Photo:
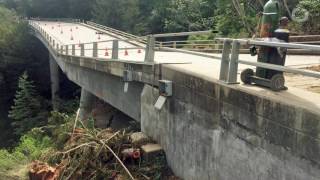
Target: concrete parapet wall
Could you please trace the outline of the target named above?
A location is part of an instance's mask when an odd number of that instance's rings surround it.
[[[143,131],[161,143],[167,154],[168,160],[175,173],[186,179],[248,180],[277,179],[297,180],[306,179],[315,180],[320,178],[320,143],[319,139],[320,125],[320,114],[295,102],[287,103],[260,95],[249,93],[232,86],[223,85],[218,82],[209,81],[166,67],[162,71],[164,78],[174,82],[174,94],[166,103],[164,108],[160,111],[156,110],[153,106],[157,97],[153,91],[157,90],[145,85],[141,98],[141,121]]]

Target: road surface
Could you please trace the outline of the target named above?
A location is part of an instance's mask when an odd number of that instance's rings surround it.
[[[61,44],[65,45],[76,44],[76,55],[80,56],[80,50],[79,43],[83,43],[98,42],[98,57],[102,60],[107,60],[111,58],[112,50],[112,42],[101,42],[116,39],[116,38],[106,34],[97,34],[97,31],[80,24],[52,22],[38,21],[37,23],[51,36],[61,45]],[[320,87],[320,80],[318,79],[289,74],[286,77],[288,82],[289,90],[281,92],[273,92],[267,89],[250,85],[231,85],[236,88],[270,97],[290,103],[290,101],[297,101],[307,105],[305,107],[316,108],[314,109],[320,108],[320,94],[309,92]],[[214,59],[176,52],[161,52],[157,51],[155,54],[155,63],[171,63],[169,66],[183,72],[195,74],[193,75],[212,81],[217,81],[220,73],[220,61]],[[119,59],[132,61],[143,62],[145,55],[145,51],[132,44],[125,42],[120,42],[119,47],[124,49],[119,50]],[[287,57],[286,66],[297,67],[302,68],[320,64],[320,56],[308,56],[288,55]],[[92,44],[85,44],[85,56],[92,57]],[[241,54],[239,58],[243,60],[256,61],[256,58],[249,55]],[[244,69],[251,66],[239,65],[239,73]],[[220,58],[221,54],[214,54]],[[70,52],[71,47],[70,45],[69,50]],[[310,83],[305,83],[313,81]]]

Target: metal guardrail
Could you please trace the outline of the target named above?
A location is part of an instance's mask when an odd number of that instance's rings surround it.
[[[320,46],[290,43],[277,42],[269,41],[245,40],[241,39],[234,39],[222,38],[217,40],[224,42],[224,47],[222,55],[221,64],[220,75],[219,80],[227,82],[225,83],[231,84],[238,83],[237,79],[238,75],[238,64],[243,64],[273,70],[284,72],[293,73],[316,78],[320,78],[320,73],[312,71],[277,65],[266,63],[256,62],[252,62],[245,60],[239,59],[239,53],[240,45],[243,44],[247,45],[264,46],[278,48],[284,48],[291,49],[289,48],[298,49],[303,49],[313,51],[320,51]],[[229,57],[231,51],[231,59]]]
[[[82,57],[86,55],[86,51],[92,51],[92,55],[89,55],[89,57],[98,58],[98,56],[99,50],[110,51],[108,50],[112,51],[111,56],[107,56],[111,58],[104,58],[107,59],[123,61],[126,61],[124,60],[119,59],[119,50],[133,50],[135,49],[141,51],[139,50],[145,49],[144,47],[136,46],[137,47],[120,48],[119,46],[119,42],[130,42],[130,40],[126,39],[115,39],[106,41],[92,42],[85,43],[71,44],[66,44],[62,43],[59,39],[52,35],[47,33],[39,24],[32,20],[33,21],[29,21],[30,26],[36,31],[40,33],[44,38],[47,42],[49,46],[51,46],[56,53],[62,55],[76,56],[76,51],[80,51],[80,56]],[[100,43],[104,43],[107,42],[112,42],[112,48],[108,49],[104,48],[105,49],[99,48],[98,49],[98,44]],[[92,45],[92,48],[85,48],[85,45]],[[151,63],[144,63],[149,65]],[[141,61],[137,63],[141,64]],[[133,60],[129,62],[134,62]],[[75,48],[78,47],[80,48]]]
[[[80,19],[66,18],[36,18],[32,17],[34,18],[30,18],[30,20],[39,21],[46,21],[61,22],[69,22],[76,23],[80,23],[81,21]]]
[[[209,31],[203,31],[189,32],[185,32],[173,33],[157,34],[153,34],[152,36],[156,38],[167,37],[176,37],[183,36],[198,35],[205,35],[210,34],[213,32],[211,31],[207,30]]]
[[[218,38],[214,40],[191,40],[169,41],[158,41],[156,42],[156,46],[161,48],[164,47],[181,49],[200,52],[213,53],[221,53],[223,50],[223,43],[217,39],[220,39]],[[288,54],[305,55],[303,54],[312,55],[320,55],[320,51],[317,52],[315,51],[312,52],[306,49],[302,49],[290,48],[287,53]],[[301,36],[302,37],[308,37],[307,39],[308,41],[297,42],[293,42],[296,43],[310,45],[320,45],[320,41],[311,41],[310,37],[308,36]],[[240,51],[241,54],[250,54],[249,48],[251,44],[241,44]],[[300,36],[293,37],[293,39],[300,38]],[[264,40],[262,39],[255,39],[258,41]],[[314,37],[319,37],[320,39],[320,36],[316,36]]]
[[[96,28],[105,30],[119,36],[127,38],[129,40],[134,40],[141,43],[146,43],[146,42],[145,38],[133,35],[119,30],[102,25],[89,21],[88,21],[85,23],[91,26],[96,27]]]
[[[147,36],[145,51],[145,56],[144,63],[149,64],[154,64],[155,51],[164,51],[179,52],[219,60],[221,61],[220,72],[220,80],[228,84],[238,83],[237,79],[238,77],[238,65],[241,64],[264,68],[284,72],[299,74],[316,78],[320,78],[320,73],[317,72],[278,65],[258,62],[252,62],[239,59],[239,52],[242,45],[249,45],[273,47],[277,48],[298,49],[302,49],[312,51],[320,51],[320,46],[316,45],[311,45],[291,43],[276,42],[268,40],[250,40],[238,39],[220,38],[213,40],[221,43],[223,47],[222,57],[220,57],[209,54],[180,49],[165,47],[161,47],[156,38],[180,36],[185,35],[204,34],[211,33],[208,31],[203,31],[199,32],[194,32],[172,33]],[[55,44],[54,38],[47,33],[39,26],[35,23],[31,21],[30,24],[45,37],[49,43],[55,48],[58,53],[69,55],[69,46],[71,46],[71,55],[75,56],[76,44],[66,45],[62,46]],[[112,59],[118,59],[119,44],[119,41],[129,41],[125,38],[132,38],[133,41],[138,36],[129,35],[117,30],[111,30],[121,36],[126,35],[124,39],[119,39],[113,40],[112,55]],[[97,57],[98,45],[97,47],[98,42],[92,42],[93,48],[87,50],[92,50],[93,52],[92,57]],[[81,53],[80,56],[84,56],[84,44],[79,44]],[[102,27],[106,30],[109,28]],[[96,27],[100,27],[97,24]]]

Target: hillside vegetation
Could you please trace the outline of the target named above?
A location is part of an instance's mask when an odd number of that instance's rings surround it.
[[[5,0],[7,7],[15,9],[23,16],[32,17],[48,17],[54,18],[69,17],[90,20],[119,29],[136,34],[142,34],[169,32],[194,31],[212,29],[218,30],[220,35],[225,36],[234,36],[249,37],[254,34],[259,19],[256,15],[263,10],[263,6],[268,0],[160,0],[62,0]],[[293,32],[301,34],[319,34],[320,0],[279,0],[281,7],[282,16],[287,16],[291,18],[291,26]],[[306,20],[302,22],[296,20],[305,16],[305,12],[309,12]]]

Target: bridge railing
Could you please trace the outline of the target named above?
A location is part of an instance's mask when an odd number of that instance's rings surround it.
[[[255,40],[233,39],[223,38],[212,40],[212,41],[221,43],[223,48],[222,53],[222,57],[213,54],[197,52],[188,50],[162,46],[156,41],[156,38],[171,37],[191,35],[208,34],[212,32],[208,31],[175,33],[161,34],[150,35],[146,37],[146,47],[140,46],[136,46],[125,48],[119,48],[119,42],[131,42],[142,38],[137,38],[136,36],[132,36],[122,39],[116,39],[105,41],[74,44],[63,44],[56,38],[50,35],[45,31],[36,23],[31,21],[31,25],[42,34],[42,35],[55,50],[57,53],[69,55],[75,55],[75,51],[80,51],[80,56],[85,56],[87,51],[92,51],[92,55],[88,55],[91,57],[98,57],[98,52],[102,50],[98,44],[112,42],[112,54],[111,59],[119,59],[119,50],[130,50],[132,49],[145,50],[144,64],[155,64],[155,53],[158,51],[165,51],[178,52],[198,56],[205,57],[221,61],[220,71],[220,75],[219,79],[224,82],[230,84],[238,83],[238,65],[240,64],[264,68],[272,70],[297,74],[308,76],[316,78],[320,78],[320,73],[318,72],[272,64],[251,61],[239,59],[239,56],[241,45],[250,46],[250,45],[261,46],[290,49],[302,49],[310,51],[320,51],[320,45],[311,45],[292,43],[286,43],[261,40]],[[92,45],[92,48],[85,48],[85,45]]]
[[[91,26],[95,27],[99,29],[102,29],[115,34],[116,35],[120,35],[118,36],[124,37],[128,39],[133,39],[138,42],[142,43],[146,43],[146,39],[142,37],[137,36],[121,31],[110,27],[98,24],[90,21],[86,21],[86,25],[87,24]]]
[[[189,40],[173,40],[165,41],[167,40],[156,41],[156,46],[159,47],[165,47],[179,49],[194,51],[198,52],[211,53],[222,53],[223,51],[223,42],[220,41],[216,39],[202,40],[191,40],[187,39]],[[310,51],[302,49],[288,49],[288,50],[287,54],[296,55],[320,55],[320,52]],[[250,46],[246,44],[241,44],[240,47],[239,53],[242,54],[250,54]],[[307,39],[309,40],[305,41],[297,42],[291,41],[294,43],[306,44],[315,45],[320,45],[320,41]],[[292,39],[295,39],[295,36],[293,36]]]
[[[121,43],[125,43],[129,44],[133,42],[136,42],[137,38],[131,39],[126,38],[122,39],[105,40],[81,43],[66,44],[62,42],[58,38],[51,34],[48,34],[38,23],[32,20],[28,22],[34,30],[39,32],[46,41],[47,43],[57,54],[73,56],[78,56],[98,58],[117,60],[128,61],[134,62],[136,60],[128,60],[128,58],[125,60],[119,58],[120,51],[124,51],[124,54],[128,54],[128,51],[133,50],[137,50],[137,53],[142,54],[142,52],[146,48],[142,45],[136,45],[129,47],[120,47],[119,44]],[[105,52],[104,53],[103,57],[101,57],[101,51]],[[150,64],[149,62],[144,64]]]
[[[198,32],[193,32],[173,33],[154,35],[150,35],[148,38],[153,40],[147,44],[150,46],[154,46],[154,51],[164,51],[179,52],[199,56],[206,57],[222,61],[221,62],[220,71],[220,75],[219,80],[220,80],[229,84],[233,84],[238,83],[238,65],[240,64],[263,68],[283,72],[293,73],[316,78],[320,78],[320,73],[318,72],[307,70],[266,63],[257,62],[253,62],[246,60],[239,59],[240,49],[244,46],[252,46],[250,45],[261,46],[278,48],[291,49],[300,49],[313,52],[320,52],[320,45],[312,45],[293,43],[286,43],[273,41],[269,41],[265,39],[250,40],[240,39],[221,38],[217,38],[211,41],[203,41],[206,42],[217,42],[222,44],[222,57],[211,54],[198,52],[182,49],[178,49],[175,47],[167,47],[162,44],[154,43],[156,42],[156,38],[184,36],[189,35],[200,35],[212,33],[209,31],[200,31]]]
[[[221,61],[220,75],[219,79],[229,84],[238,83],[237,79],[238,75],[238,64],[247,65],[257,67],[284,72],[303,75],[316,78],[320,78],[320,73],[318,72],[301,69],[266,63],[258,62],[253,62],[246,60],[239,59],[239,53],[240,45],[251,45],[263,47],[268,47],[290,49],[301,49],[311,51],[320,51],[320,45],[311,45],[292,43],[288,43],[273,41],[275,39],[255,40],[233,39],[224,38],[220,38],[219,41],[223,42],[224,46]]]
[[[30,20],[39,21],[43,21],[58,22],[67,22],[76,23],[80,23],[81,21],[80,19],[66,18],[43,18],[35,17],[31,17]]]

